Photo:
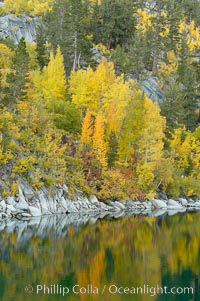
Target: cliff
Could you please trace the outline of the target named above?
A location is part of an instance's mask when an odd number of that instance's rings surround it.
[[[7,39],[5,38],[10,38],[15,42],[13,43],[18,44],[21,38],[24,37],[27,41],[32,42],[35,40],[36,36],[36,32],[37,26],[41,26],[42,22],[37,16],[33,17],[27,16],[23,16],[17,17],[11,14],[7,14],[9,15],[1,16],[0,19],[0,38]]]

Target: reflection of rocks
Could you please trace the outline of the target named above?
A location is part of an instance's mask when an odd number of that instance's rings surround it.
[[[171,216],[177,213],[186,211],[186,208],[178,209],[174,210],[166,208],[158,208],[152,207],[152,209],[144,208],[141,211],[141,208],[131,208],[127,209],[125,204],[125,209],[118,210],[120,209],[118,208],[115,210],[114,204],[111,210],[83,212],[82,211],[65,214],[58,214],[41,216],[37,216],[33,217],[28,213],[23,212],[16,214],[14,218],[12,217],[5,219],[0,222],[0,232],[3,231],[7,233],[17,233],[18,241],[19,244],[23,244],[30,240],[33,237],[38,237],[42,239],[46,237],[63,237],[67,236],[68,232],[68,228],[70,225],[74,225],[76,231],[84,225],[89,224],[91,225],[102,219],[115,219],[134,216],[143,214],[147,216],[164,218],[167,215]],[[194,208],[191,209],[194,211]]]
[[[167,211],[167,208],[159,208],[161,209],[157,209],[153,210],[151,214],[150,215],[150,216],[155,217],[166,215]]]
[[[175,209],[169,209],[167,210],[167,214],[170,216],[174,215],[178,213],[181,213],[186,212],[186,208],[182,207],[183,208]]]
[[[10,196],[6,198],[0,197],[0,220],[11,218],[24,219],[26,220],[32,217],[37,217],[46,216],[54,214],[80,214],[83,216],[88,216],[93,217],[93,224],[94,222],[94,215],[103,217],[108,215],[117,218],[125,216],[131,216],[140,214],[154,216],[160,216],[166,212],[170,215],[187,210],[196,210],[200,209],[200,201],[198,200],[179,198],[177,200],[169,199],[158,199],[152,198],[148,200],[141,201],[135,200],[129,200],[120,202],[118,201],[106,201],[108,203],[100,202],[97,197],[93,195],[88,198],[80,190],[76,190],[74,198],[70,198],[68,186],[64,185],[65,186],[55,185],[48,189],[44,187],[38,190],[33,190],[28,183],[22,181],[19,185],[19,192],[14,196]]]

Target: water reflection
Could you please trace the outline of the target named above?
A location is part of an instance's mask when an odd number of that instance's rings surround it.
[[[91,219],[89,223],[87,217],[64,216],[46,217],[39,221],[37,219],[29,221],[10,221],[1,226],[0,239],[0,300],[4,301],[17,300],[67,300],[72,301],[76,300],[119,301],[126,301],[133,300],[140,301],[153,300],[160,301],[199,300],[200,258],[200,213],[193,214],[186,213],[164,218],[155,218],[138,216],[129,218],[100,220],[95,223],[95,218]],[[176,287],[192,286],[196,288],[195,294],[158,295],[152,296],[146,294],[138,295],[113,293],[108,293],[108,287],[113,285],[128,288],[147,285],[151,287],[161,286]],[[46,294],[36,294],[36,284],[46,285]],[[70,291],[64,298],[60,292],[63,287],[68,287]],[[25,293],[25,287],[29,285],[33,286],[34,291],[28,288],[29,292]],[[87,293],[76,294],[81,289]],[[70,290],[78,284],[74,293]],[[107,285],[102,296],[103,285]],[[98,294],[93,293],[98,288]],[[48,294],[48,289],[52,295]],[[53,294],[57,290],[58,294]]]

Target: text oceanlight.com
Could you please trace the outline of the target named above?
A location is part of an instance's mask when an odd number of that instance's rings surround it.
[[[100,295],[106,294],[115,295],[119,294],[120,295],[147,295],[151,296],[167,294],[178,295],[194,295],[194,287],[178,287],[158,286],[160,285],[152,286],[146,284],[137,287],[133,286],[130,287],[126,286],[119,286],[115,284],[104,285],[101,287],[97,287],[89,283],[87,286],[82,286],[78,284],[74,285],[73,287],[69,287],[57,284],[45,285],[47,284],[38,284],[34,286],[30,285],[26,286],[25,291],[28,293],[35,293],[38,295],[59,295],[66,296],[69,294],[82,295],[91,294],[95,295],[102,294]]]

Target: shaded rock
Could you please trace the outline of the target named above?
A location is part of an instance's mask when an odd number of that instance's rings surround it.
[[[1,206],[4,211],[7,207],[6,204],[4,200],[3,199],[0,203],[0,208]]]
[[[20,199],[19,203],[16,204],[15,208],[18,210],[23,210],[21,211],[28,210],[29,207],[27,203],[22,199]]]
[[[145,207],[143,203],[143,202],[138,201],[134,201],[134,204],[136,208],[139,208],[143,209]]]
[[[159,87],[159,85],[158,81],[154,77],[150,76],[149,77],[142,81],[141,83],[141,87],[142,89],[146,94],[152,101],[161,102],[163,101],[164,97],[163,93]]]
[[[12,212],[16,212],[16,208],[12,205],[8,205],[7,203],[7,209],[11,210],[9,211]]]
[[[1,212],[0,214],[0,218],[4,219],[8,217],[8,214],[4,212]]]
[[[109,205],[111,208],[111,210],[116,211],[122,211],[120,210],[122,209],[117,206],[115,206],[115,202],[111,201],[110,200]]]
[[[167,203],[167,208],[171,210],[178,210],[183,208],[179,203],[172,199],[169,199]]]
[[[92,57],[94,61],[97,61],[95,62],[100,63],[103,57],[99,49],[97,48],[92,48],[91,51],[93,55],[93,57]]]
[[[135,207],[135,202],[133,200],[129,200],[127,201],[126,202],[126,207],[129,208]]]
[[[187,206],[188,205],[188,201],[186,199],[182,198],[178,198],[178,202],[183,206]]]
[[[158,190],[158,194],[160,198],[164,200],[168,200],[168,198],[165,192],[160,190],[159,192]]]
[[[197,201],[193,202],[189,202],[188,205],[190,207],[200,208],[200,201]]]
[[[58,201],[60,201],[60,205],[66,210],[68,210],[68,202],[64,197],[60,197],[62,198]]]
[[[167,208],[167,205],[164,201],[156,199],[151,199],[151,202],[155,208]]]
[[[89,198],[90,202],[93,204],[98,205],[99,203],[99,202],[96,196],[95,195],[91,195]]]
[[[21,188],[21,192],[27,201],[31,200],[35,195],[35,193],[33,189],[28,184],[24,182],[22,182],[19,185],[20,190]]]
[[[142,203],[145,208],[147,209],[151,209],[152,205],[152,203],[150,201],[146,201]]]
[[[14,197],[10,196],[9,196],[6,201],[7,204],[14,206],[16,206],[17,203],[16,202]]]
[[[79,209],[75,206],[74,202],[71,201],[68,205],[68,213],[75,213],[79,211]]]
[[[66,184],[64,184],[62,188],[63,188],[64,192],[67,194],[69,190]]]
[[[116,201],[114,202],[114,206],[122,210],[125,210],[126,209],[125,205],[120,202]]]
[[[37,17],[23,16],[17,17],[11,14],[9,14],[0,17],[0,37],[4,39],[9,37],[9,38],[13,39],[14,43],[18,44],[21,38],[24,37],[27,41],[32,42],[36,39],[36,32],[37,26],[43,26],[43,24],[41,20]]]
[[[0,188],[2,188],[4,190],[9,191],[9,189],[8,185],[4,184],[6,183],[0,179]]]
[[[108,206],[103,202],[99,202],[100,206],[101,209],[104,210],[109,210],[109,206]]]
[[[55,213],[56,211],[56,203],[55,199],[54,199],[50,197],[49,197],[47,201],[47,202],[49,209],[50,212]]]
[[[24,212],[20,212],[16,214],[15,213],[15,217],[20,218],[32,218],[32,215],[30,213]]]
[[[31,206],[29,206],[29,211],[31,215],[35,217],[39,216],[43,215],[42,214],[41,210],[35,207]]]

